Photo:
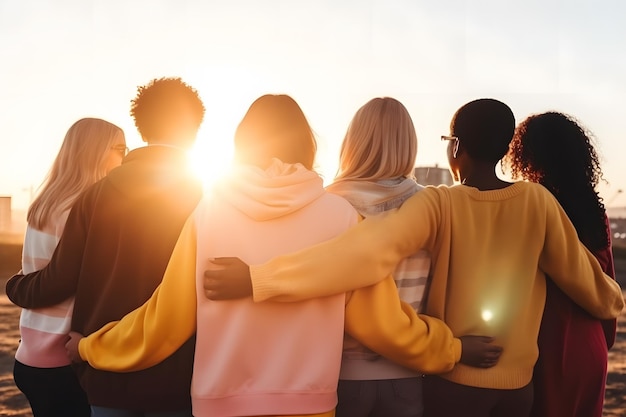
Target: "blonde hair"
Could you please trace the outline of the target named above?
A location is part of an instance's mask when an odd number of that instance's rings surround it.
[[[102,119],[90,118],[85,118],[79,120],[72,125],[67,132],[60,149],[43,183],[37,196],[28,209],[27,218],[28,223],[36,229],[43,230],[51,221],[54,217],[69,209],[80,193],[106,175],[106,162],[110,149],[121,140],[125,141],[124,131],[117,126]]]
[[[335,181],[346,180],[375,180],[402,177],[413,177],[414,168],[417,151],[417,137],[411,117],[402,103],[395,99],[387,97],[372,99],[358,110],[351,121],[341,147],[340,156],[340,165]]]

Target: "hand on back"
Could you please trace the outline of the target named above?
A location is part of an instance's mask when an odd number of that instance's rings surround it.
[[[83,360],[80,355],[78,349],[78,345],[80,341],[84,337],[82,334],[72,331],[68,335],[68,340],[65,345],[67,351],[67,355],[70,360],[74,363],[78,363],[83,362]]]
[[[253,295],[249,266],[237,257],[225,257],[223,258],[215,258],[209,262],[214,266],[204,272],[204,282],[205,296],[212,300],[221,300],[243,298]]]
[[[469,335],[460,337],[462,344],[462,352],[460,362],[466,365],[479,368],[489,368],[496,365],[501,355],[503,348],[500,346],[493,344],[494,337]]]

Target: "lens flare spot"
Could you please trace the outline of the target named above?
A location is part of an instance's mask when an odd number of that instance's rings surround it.
[[[493,317],[493,313],[489,310],[485,309],[487,310],[483,310],[481,315],[483,320],[486,322],[489,322]]]

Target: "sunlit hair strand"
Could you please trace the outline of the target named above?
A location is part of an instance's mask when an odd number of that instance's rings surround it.
[[[42,230],[51,223],[52,219],[71,207],[78,195],[107,174],[106,160],[110,150],[115,144],[125,143],[124,133],[121,128],[104,120],[95,118],[85,118],[79,120],[72,125],[67,132],[60,149],[36,197],[28,209],[27,218],[28,223],[36,229]]]
[[[143,140],[149,143],[156,143],[166,140],[174,140],[190,145],[204,118],[205,108],[196,90],[177,77],[171,78],[152,79],[147,85],[137,87],[137,96],[132,100],[130,113]]]
[[[396,99],[386,97],[372,99],[359,109],[354,116],[348,128],[341,147],[340,156],[340,166],[335,180],[376,180],[403,177],[413,177],[417,148],[417,136],[412,120],[405,106]]]

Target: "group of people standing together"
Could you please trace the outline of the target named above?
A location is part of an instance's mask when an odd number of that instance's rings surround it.
[[[128,152],[122,129],[100,119],[81,119],[70,128],[44,185],[28,211],[22,270],[7,282],[6,295],[23,309],[20,321],[21,341],[16,354],[14,377],[36,416],[152,417],[215,416],[433,417],[602,416],[608,350],[615,340],[616,320],[625,303],[614,277],[608,221],[596,187],[603,174],[590,134],[573,117],[555,112],[532,115],[517,125],[510,107],[496,99],[478,99],[462,105],[453,116],[444,139],[455,186],[423,187],[412,177],[418,148],[416,132],[408,110],[395,98],[374,98],[361,107],[350,122],[341,148],[339,170],[334,182],[326,188],[315,170],[316,138],[303,112],[291,96],[266,94],[253,102],[236,129],[233,171],[205,193],[188,168],[186,155],[204,118],[204,106],[196,91],[179,78],[161,78],[139,87],[130,112],[146,146]],[[516,182],[503,181],[495,171],[501,160],[510,168]]]

